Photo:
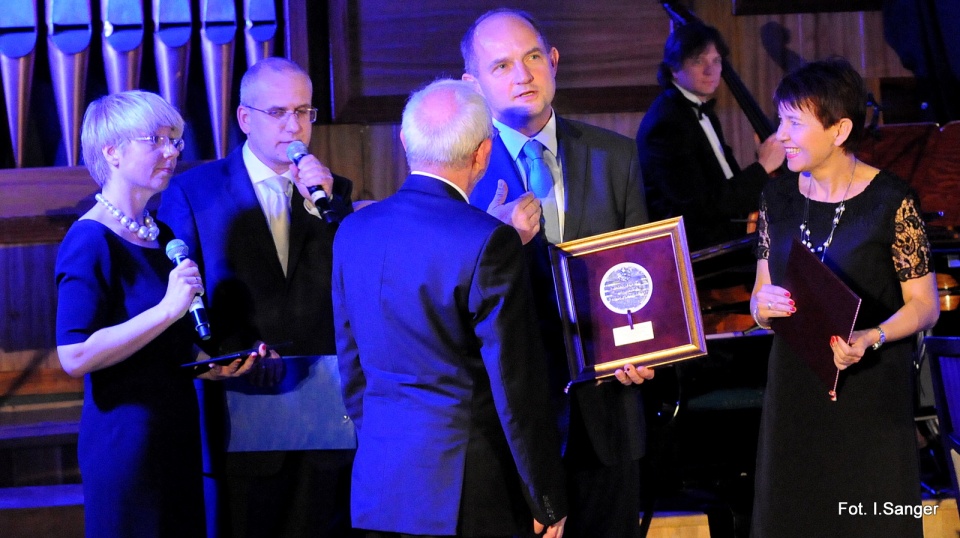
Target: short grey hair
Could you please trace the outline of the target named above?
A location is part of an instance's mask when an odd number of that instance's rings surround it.
[[[443,79],[433,82],[410,96],[403,112],[401,130],[404,137],[408,165],[413,169],[425,165],[452,167],[460,167],[468,164],[478,146],[485,140],[492,137],[493,131],[491,113],[484,98],[474,88],[472,84],[461,80]],[[445,109],[440,107],[445,104],[450,106]]]
[[[308,73],[298,64],[284,57],[268,57],[260,60],[248,69],[242,77],[240,85],[240,101],[241,105],[253,105],[252,101],[256,96],[253,87],[259,80],[265,71],[281,74],[297,74],[302,76],[306,80],[309,90],[312,96],[312,81]]]
[[[84,163],[96,183],[102,187],[110,176],[110,167],[103,153],[104,148],[110,146],[121,146],[134,138],[153,135],[162,128],[169,128],[173,137],[180,137],[184,129],[184,121],[177,109],[157,94],[140,90],[131,90],[104,96],[90,103],[84,115],[81,136],[81,144]]]

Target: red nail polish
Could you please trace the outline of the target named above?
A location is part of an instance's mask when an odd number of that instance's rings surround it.
[[[792,306],[796,304],[795,303],[793,300],[789,300],[788,303],[788,304]]]
[[[791,296],[790,292],[785,292],[785,297],[791,297]]]

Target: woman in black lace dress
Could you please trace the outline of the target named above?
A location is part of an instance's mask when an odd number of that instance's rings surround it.
[[[916,193],[898,177],[857,160],[853,153],[864,128],[866,92],[860,75],[843,59],[831,59],[806,65],[784,78],[774,95],[781,119],[777,137],[784,143],[790,174],[767,185],[761,199],[757,274],[750,307],[758,325],[767,326],[771,318],[791,316],[797,307],[782,282],[791,241],[798,237],[863,300],[855,328],[848,342],[842,334],[826,342],[840,371],[837,401],[831,401],[823,381],[776,335],[771,352],[759,443],[752,535],[759,538],[810,537],[921,537],[919,468],[913,420],[912,361],[916,333],[933,327],[940,312],[930,252]]]

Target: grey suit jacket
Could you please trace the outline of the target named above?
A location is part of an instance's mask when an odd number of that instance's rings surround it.
[[[579,447],[586,441],[602,463],[609,464],[640,458],[644,454],[645,432],[640,391],[635,387],[625,387],[613,381],[598,385],[576,385],[571,392],[576,404],[570,411],[563,390],[570,378],[548,250],[548,244],[542,232],[525,246],[544,344],[547,349],[551,380],[551,392],[564,434],[586,430],[586,439],[567,439],[568,457],[579,457]],[[635,143],[627,137],[587,124],[557,117],[557,131],[566,202],[563,240],[568,241],[647,223],[648,219]],[[494,143],[489,167],[471,195],[471,204],[485,210],[492,199],[499,179],[504,179],[508,186],[508,203],[525,192],[521,174],[502,141],[498,137]],[[569,410],[571,422],[565,419]]]

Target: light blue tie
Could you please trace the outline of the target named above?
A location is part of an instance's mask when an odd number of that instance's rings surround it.
[[[554,184],[554,178],[543,158],[544,148],[543,144],[536,140],[530,138],[523,147],[522,152],[524,157],[523,162],[526,169],[528,187],[541,202],[543,220],[541,224],[549,242],[555,244],[561,242],[557,200],[553,192]]]

